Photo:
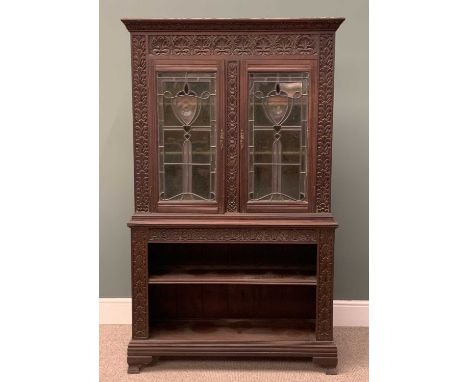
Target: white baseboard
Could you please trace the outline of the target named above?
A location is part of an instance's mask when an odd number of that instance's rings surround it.
[[[365,327],[369,326],[369,300],[334,300],[333,312],[333,316],[334,326],[344,326],[351,327],[349,326]]]
[[[132,322],[131,301],[133,300],[130,298],[100,298],[99,307],[99,324],[131,324]]]
[[[368,312],[369,306],[369,302],[366,300],[334,300],[334,309],[333,313],[334,317],[334,326],[369,326]],[[131,298],[100,298],[100,324],[131,324],[132,317],[131,312]]]

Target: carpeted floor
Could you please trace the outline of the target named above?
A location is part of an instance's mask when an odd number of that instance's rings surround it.
[[[355,328],[339,327],[335,328],[335,338],[338,348],[338,376],[326,375],[323,370],[312,362],[305,360],[273,360],[199,359],[195,358],[187,359],[159,359],[157,364],[144,368],[140,374],[127,375],[126,350],[131,333],[131,325],[100,325],[100,382],[149,381],[174,382],[265,382],[358,381],[368,381],[368,328]]]

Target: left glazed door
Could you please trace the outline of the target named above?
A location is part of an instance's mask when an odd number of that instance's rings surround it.
[[[159,212],[194,212],[219,213],[223,212],[223,152],[224,148],[223,91],[223,62],[210,60],[202,61],[183,61],[158,60],[153,62],[150,81],[151,142],[153,198],[153,210]]]

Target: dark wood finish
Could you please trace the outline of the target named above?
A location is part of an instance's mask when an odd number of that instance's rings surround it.
[[[297,32],[301,33],[305,31],[336,31],[341,24],[346,19],[342,18],[320,18],[286,19],[238,19],[220,18],[218,19],[123,19],[122,21],[130,32],[167,32],[206,31],[210,32],[221,31],[253,32],[264,31],[274,31]]]
[[[226,212],[239,212],[239,206],[239,153],[240,139],[239,130],[239,61],[228,61],[227,66],[227,75],[226,82],[227,86],[226,117],[227,124],[226,125],[226,166],[225,170],[226,174]]]
[[[128,349],[129,373],[136,373],[160,356],[285,356],[309,357],[327,369],[328,374],[336,373],[337,349],[333,341],[333,257],[334,235],[337,224],[331,213],[331,171],[335,32],[344,19],[319,19],[161,20],[122,20],[131,34],[133,108],[135,213],[128,224],[131,229],[132,296],[132,337]],[[247,155],[247,75],[248,71],[307,71],[310,77],[308,135],[307,201],[290,203],[264,202],[248,202]],[[171,202],[159,200],[157,140],[156,75],[157,71],[182,71],[204,70],[217,73],[217,193],[215,202]]]
[[[151,326],[163,319],[173,320],[182,319],[222,319],[226,318],[245,319],[313,319],[316,315],[315,305],[316,297],[316,286],[293,285],[239,284],[235,285],[229,284],[152,284],[149,289],[149,318]]]
[[[151,364],[153,360],[156,357],[146,355],[138,356],[130,356],[130,354],[127,358],[127,362],[129,366],[128,369],[128,373],[131,374],[138,374],[143,367]]]
[[[220,319],[218,320],[181,320],[159,321],[152,327],[149,338],[159,342],[172,341],[224,341],[229,342],[246,341],[288,341],[292,340],[315,341],[315,325],[314,320],[306,319],[280,319],[276,320],[268,319],[259,320],[233,319]]]
[[[150,274],[164,273],[191,269],[203,271],[216,270],[229,272],[255,270],[263,272],[274,271],[303,271],[312,275],[316,275],[317,245],[313,244],[296,243],[293,247],[289,244],[243,243],[244,244],[228,243],[174,243],[162,242],[162,243],[149,243],[149,263],[148,268]],[[187,228],[186,235],[192,232]]]

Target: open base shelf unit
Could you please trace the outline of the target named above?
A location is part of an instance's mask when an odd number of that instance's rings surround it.
[[[324,366],[329,373],[334,373],[337,362],[337,349],[332,337],[332,301],[333,261],[332,252],[336,223],[329,214],[313,219],[291,219],[287,221],[269,220],[266,216],[242,220],[225,219],[214,216],[187,226],[182,219],[170,222],[163,218],[141,219],[136,216],[129,224],[132,234],[133,314],[133,337],[128,347],[129,373],[138,373],[142,368],[162,356],[208,356],[307,357]]]

